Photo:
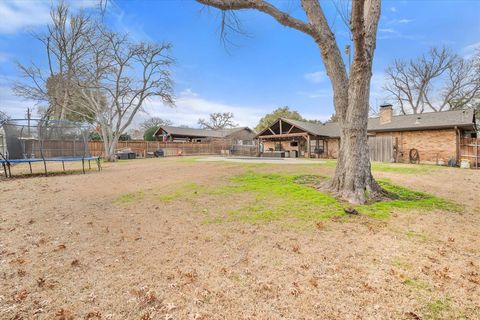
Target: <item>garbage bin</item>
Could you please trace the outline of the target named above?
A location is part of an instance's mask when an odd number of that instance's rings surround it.
[[[164,150],[162,149],[158,149],[154,152],[154,156],[158,158],[159,157],[164,157]]]

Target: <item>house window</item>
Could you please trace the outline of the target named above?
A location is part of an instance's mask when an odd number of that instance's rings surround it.
[[[251,146],[254,145],[254,141],[252,140],[241,140],[241,143],[239,144]]]

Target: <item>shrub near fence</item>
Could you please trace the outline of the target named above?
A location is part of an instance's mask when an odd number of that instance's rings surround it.
[[[153,152],[159,149],[163,150],[165,156],[192,155],[217,155],[228,154],[232,147],[229,141],[223,140],[204,142],[171,142],[149,141],[140,141],[133,140],[129,141],[118,141],[117,150],[130,149],[140,157],[144,157],[153,156]],[[233,145],[234,155],[251,156],[255,156],[256,152],[256,146],[241,146]],[[89,145],[90,153],[94,156],[103,156],[104,150],[104,146],[102,141],[89,141]]]

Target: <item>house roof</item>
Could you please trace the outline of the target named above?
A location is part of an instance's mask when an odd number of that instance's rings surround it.
[[[213,138],[224,138],[233,134],[239,131],[246,129],[252,131],[249,127],[240,127],[217,130],[205,129],[190,128],[169,126],[160,126],[155,133],[155,135],[162,135],[162,130],[166,132],[168,135],[177,136],[182,136],[195,137],[202,138],[200,137]]]
[[[381,125],[379,117],[369,118],[368,123],[368,132],[397,131],[429,130],[434,129],[452,128],[456,127],[468,130],[476,130],[475,125],[474,110],[453,110],[455,111],[434,112],[419,114],[392,116],[392,121]],[[332,137],[340,137],[340,130],[337,122],[321,123],[314,123],[283,118],[282,120],[295,126],[313,135]]]

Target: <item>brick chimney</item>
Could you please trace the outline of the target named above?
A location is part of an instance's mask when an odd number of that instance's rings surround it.
[[[380,112],[379,110],[380,118],[380,123],[381,125],[389,123],[392,121],[393,112],[393,108],[391,104],[385,104],[380,106]]]

